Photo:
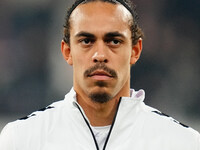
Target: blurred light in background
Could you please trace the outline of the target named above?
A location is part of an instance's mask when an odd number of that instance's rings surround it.
[[[62,39],[62,24],[63,26],[66,11],[72,1],[62,0],[58,1],[50,0],[17,0],[0,0],[0,16],[1,20],[0,29],[0,130],[8,122],[24,116],[49,104],[55,101],[63,99],[65,94],[72,88],[72,67],[65,62],[60,52],[60,43]],[[157,0],[135,0],[138,12],[140,18],[139,22],[145,33],[144,47],[141,58],[137,64],[132,69],[132,73],[131,86],[136,90],[143,88],[146,92],[146,97],[145,102],[150,105],[191,126],[200,131],[200,96],[199,92],[200,86],[200,58],[200,34],[200,14],[198,10],[200,2],[197,0],[188,1],[184,0],[163,1]]]

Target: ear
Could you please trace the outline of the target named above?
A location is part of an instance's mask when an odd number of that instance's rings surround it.
[[[65,42],[62,40],[61,43],[61,51],[65,60],[66,60],[69,65],[73,65],[72,59],[70,46]]]
[[[140,38],[137,43],[133,46],[132,51],[130,63],[132,65],[136,63],[140,57],[142,50],[142,39]]]

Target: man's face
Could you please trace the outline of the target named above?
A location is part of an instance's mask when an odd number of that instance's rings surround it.
[[[70,24],[70,47],[68,47],[67,52],[61,50],[69,56],[66,57],[68,64],[73,65],[74,81],[74,88],[76,92],[91,98],[96,96],[100,96],[98,101],[104,102],[115,97],[118,93],[124,93],[128,90],[129,92],[130,76],[130,69],[131,65],[135,63],[137,59],[138,52],[135,52],[135,48],[133,48],[132,43],[130,27],[129,22],[132,18],[130,13],[124,6],[120,5],[115,5],[110,3],[102,2],[88,2],[90,3],[80,5],[75,9],[71,15]],[[106,98],[103,96],[107,96],[107,100],[99,100]],[[67,47],[65,42],[63,47]],[[121,96],[127,96],[126,94]]]

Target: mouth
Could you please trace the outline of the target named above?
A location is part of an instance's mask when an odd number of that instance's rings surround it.
[[[103,81],[115,79],[117,78],[117,74],[116,71],[108,67],[103,63],[98,63],[88,69],[84,72],[84,77],[92,79],[96,81]]]
[[[101,81],[105,80],[109,80],[113,78],[113,76],[109,74],[109,73],[102,70],[97,70],[88,75],[88,77],[89,77],[95,80],[101,80]]]

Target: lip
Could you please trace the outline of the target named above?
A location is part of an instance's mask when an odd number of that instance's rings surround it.
[[[113,76],[112,76],[108,73],[102,70],[99,70],[95,71],[89,75],[87,76],[89,77],[96,80],[109,80],[113,78]]]

